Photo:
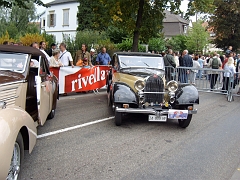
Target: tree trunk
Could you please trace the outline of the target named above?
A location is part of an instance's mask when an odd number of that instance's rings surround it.
[[[138,44],[139,40],[140,30],[142,24],[143,10],[144,4],[144,0],[139,0],[139,7],[137,16],[136,25],[134,32],[133,42],[132,49],[133,52],[137,52],[138,50]]]

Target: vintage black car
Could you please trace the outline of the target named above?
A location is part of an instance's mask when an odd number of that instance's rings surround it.
[[[132,113],[148,114],[148,121],[159,122],[165,122],[169,119],[177,119],[180,127],[185,128],[191,123],[192,115],[197,113],[197,109],[194,109],[194,105],[199,103],[199,97],[197,89],[193,85],[187,84],[180,84],[173,80],[166,82],[165,77],[165,72],[166,68],[164,65],[163,57],[161,55],[145,53],[126,52],[118,52],[113,55],[112,64],[112,69],[109,74],[107,82],[108,103],[112,108],[115,113],[115,123],[118,127],[122,124],[122,120],[125,114]]]

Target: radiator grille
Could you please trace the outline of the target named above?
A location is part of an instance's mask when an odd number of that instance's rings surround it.
[[[152,92],[154,93],[148,94],[150,93],[145,94],[145,102],[152,103],[152,102],[154,103],[158,102],[159,103],[163,102],[163,99],[164,95],[162,94],[155,94],[154,92],[163,92],[164,88],[164,83],[161,77],[157,76],[158,75],[154,75],[149,77],[146,83],[145,90],[143,91],[148,92]]]
[[[15,104],[17,93],[17,91],[19,84],[14,84],[12,85],[0,86],[0,101],[3,101],[7,103],[7,106]]]

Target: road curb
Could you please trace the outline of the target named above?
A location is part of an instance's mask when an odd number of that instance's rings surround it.
[[[238,167],[234,173],[230,180],[240,180],[240,165],[239,163]]]

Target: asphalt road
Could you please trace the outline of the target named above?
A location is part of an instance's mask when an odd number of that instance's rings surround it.
[[[56,179],[83,180],[87,179],[102,180],[108,179],[145,180],[221,180],[227,180],[231,178],[238,167],[240,160],[240,98],[236,97],[234,102],[228,103],[224,95],[207,93],[200,93],[200,105],[197,106],[198,110],[198,114],[193,116],[193,120],[187,129],[179,128],[177,121],[172,121],[165,123],[149,123],[146,116],[136,115],[127,116],[121,127],[115,127],[113,119],[107,120],[93,124],[85,124],[101,119],[107,118],[113,115],[107,105],[107,95],[103,91],[100,95],[88,94],[81,94],[63,97],[59,100],[56,115],[54,119],[46,122],[44,126],[38,128],[38,135],[44,134],[49,136],[39,138],[33,151],[30,155],[26,153],[22,169],[21,179],[52,180]],[[76,129],[63,132],[61,130],[67,128],[77,126]],[[45,134],[54,131],[58,133],[53,135]],[[80,126],[83,124],[87,126]]]

